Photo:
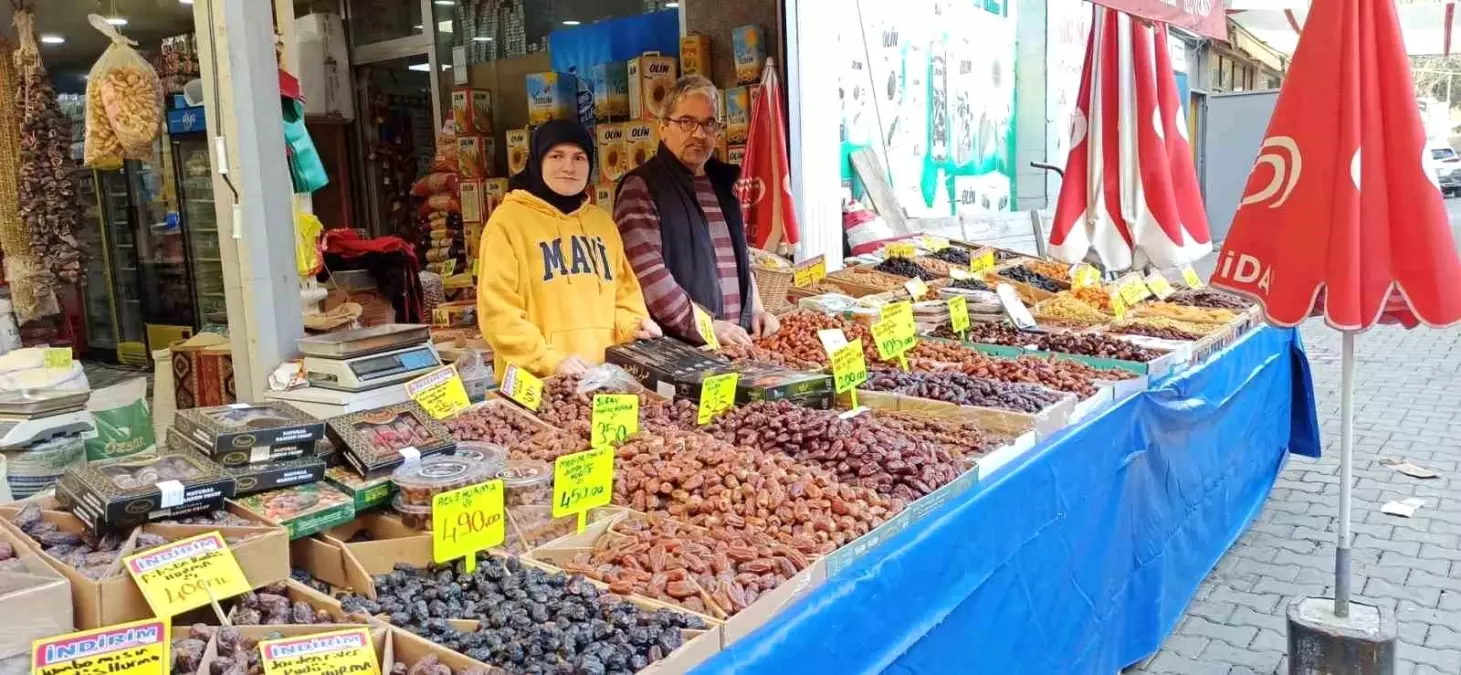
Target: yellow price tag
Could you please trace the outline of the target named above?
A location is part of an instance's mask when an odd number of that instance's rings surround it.
[[[885,304],[880,311],[880,319],[885,320],[891,320],[898,323],[904,323],[913,324],[913,314],[911,302],[905,301],[901,301]]]
[[[601,447],[587,451],[560,456],[554,463],[554,474],[552,514],[555,519],[577,514],[579,519],[578,528],[584,528],[587,510],[607,505],[611,502],[614,473],[614,449],[607,447]]]
[[[1184,282],[1189,288],[1196,289],[1204,287],[1204,283],[1194,268],[1190,265],[1186,265],[1181,268],[1181,272]]]
[[[1111,295],[1110,300],[1113,314],[1117,320],[1123,320],[1126,318],[1128,309],[1127,304],[1124,300],[1121,293],[1117,292]]]
[[[928,294],[929,289],[925,282],[920,278],[915,277],[905,283],[905,288],[915,301]]]
[[[600,394],[594,396],[593,403],[591,435],[591,447],[616,447],[638,431],[640,399],[636,394]]]
[[[46,348],[43,353],[43,365],[47,368],[71,368],[73,361],[73,354],[71,348]]]
[[[868,380],[868,373],[864,356],[864,350],[860,339],[851,342],[839,348],[830,355],[830,359],[834,375],[835,391],[840,394],[854,389]]]
[[[542,380],[526,370],[515,365],[509,364],[503,379],[501,391],[511,399],[533,411],[537,411],[541,404],[544,385]]]
[[[1072,286],[1076,288],[1091,287],[1099,285],[1100,279],[1100,272],[1092,266],[1087,264],[1078,264],[1072,274]]]
[[[912,347],[915,340],[914,336],[906,332],[902,324],[895,320],[885,318],[873,324],[871,330],[880,358],[886,361],[891,361],[900,357]]]
[[[893,243],[885,246],[883,252],[885,258],[915,258],[916,252],[914,245],[910,243]]]
[[[307,635],[260,641],[258,647],[265,675],[321,675],[325,673],[347,673],[363,675],[377,675],[380,671],[368,627],[362,627]]]
[[[734,406],[739,373],[727,373],[723,374],[705,377],[702,383],[698,411],[698,425],[706,425],[716,416]]]
[[[455,273],[457,260],[454,257],[443,262],[442,267],[442,276],[451,276]]]
[[[404,385],[409,397],[417,402],[435,419],[444,419],[468,408],[471,404],[463,383],[454,365],[448,365],[410,381]]]
[[[169,672],[170,628],[168,621],[153,618],[40,639],[32,642],[30,674],[35,675],[165,675]]]
[[[472,259],[471,272],[473,277],[477,277],[479,272],[479,265],[480,259]]]
[[[1172,286],[1163,274],[1158,271],[1154,271],[1145,278],[1145,284],[1156,297],[1160,300],[1165,300],[1175,292]]]
[[[1147,291],[1144,284],[1137,280],[1133,280],[1125,283],[1121,286],[1119,292],[1121,297],[1127,305],[1134,306],[1142,300]]]
[[[503,504],[503,483],[499,478],[489,481],[434,495],[432,505],[432,536],[433,558],[436,563],[445,563],[464,557],[467,573],[475,570],[477,552],[502,544],[505,540],[505,524]]]
[[[978,273],[991,269],[995,266],[996,258],[994,251],[985,251],[983,254],[971,257],[970,261],[969,272]]]
[[[825,257],[820,255],[797,266],[793,272],[793,287],[807,287],[815,284],[826,277]]]
[[[191,537],[124,558],[126,568],[157,617],[172,617],[192,609],[210,604],[210,600],[220,600],[248,592],[251,587],[222,535],[216,531]]]
[[[925,235],[921,239],[923,246],[931,253],[936,253],[942,250],[949,248],[949,243],[947,239],[937,237],[933,237]]]
[[[718,351],[722,348],[715,334],[713,319],[708,312],[697,305],[692,305],[697,331],[706,345],[710,349]]]
[[[951,326],[952,330],[961,335],[970,328],[970,317],[967,304],[967,297],[960,295],[949,298],[947,302],[949,310]]]

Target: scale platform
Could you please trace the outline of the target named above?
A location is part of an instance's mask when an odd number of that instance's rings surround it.
[[[410,399],[404,386],[387,386],[361,392],[349,392],[316,387],[308,387],[284,391],[266,393],[266,399],[286,402],[310,415],[320,419],[326,419],[350,413],[365,411],[405,402]]]
[[[91,435],[95,433],[95,420],[91,412],[84,410],[74,410],[43,417],[34,417],[22,414],[0,414],[0,449],[9,451],[22,450],[31,445],[57,436],[73,434]]]
[[[313,386],[345,392],[361,392],[407,381],[440,367],[442,363],[433,345],[428,342],[382,352],[350,357],[305,356],[303,363],[307,381]]]

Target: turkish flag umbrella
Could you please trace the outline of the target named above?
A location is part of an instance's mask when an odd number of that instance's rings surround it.
[[[782,114],[782,93],[773,60],[768,59],[764,69],[760,92],[753,105],[741,177],[735,187],[746,223],[748,239],[753,247],[776,251],[798,243],[799,233],[791,187],[785,129]]]
[[[1071,146],[1047,249],[1054,258],[1073,263],[1085,260],[1091,252],[1106,269],[1117,270],[1143,266],[1176,267],[1196,260],[1211,252],[1211,237],[1195,173],[1187,126],[1169,56],[1166,26],[1150,24],[1111,9],[1096,6],[1071,132]]]
[[[1341,508],[1336,570],[1336,615],[1348,615],[1354,353],[1354,333],[1384,322],[1441,327],[1461,322],[1461,294],[1455,291],[1461,271],[1436,177],[1424,167],[1426,137],[1415,101],[1406,50],[1392,0],[1349,0],[1314,3],[1229,235],[1225,240],[1211,284],[1255,298],[1271,324],[1290,327],[1321,313],[1329,325],[1344,332],[1342,373]]]

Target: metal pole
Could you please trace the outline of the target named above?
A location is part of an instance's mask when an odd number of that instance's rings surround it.
[[[1353,401],[1355,360],[1354,351],[1355,333],[1346,331],[1343,335],[1342,349],[1341,416],[1341,476],[1338,539],[1335,566],[1335,615],[1342,618],[1348,616],[1351,578],[1351,536],[1350,532],[1351,508],[1353,432]]]

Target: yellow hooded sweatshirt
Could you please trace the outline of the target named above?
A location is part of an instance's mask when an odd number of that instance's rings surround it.
[[[495,375],[500,382],[509,363],[543,377],[552,375],[563,359],[574,354],[593,363],[602,363],[606,347],[632,340],[637,327],[648,315],[638,280],[627,259],[617,226],[605,211],[587,203],[568,216],[524,189],[511,191],[486,223],[479,253],[478,321],[483,335],[495,353]]]

